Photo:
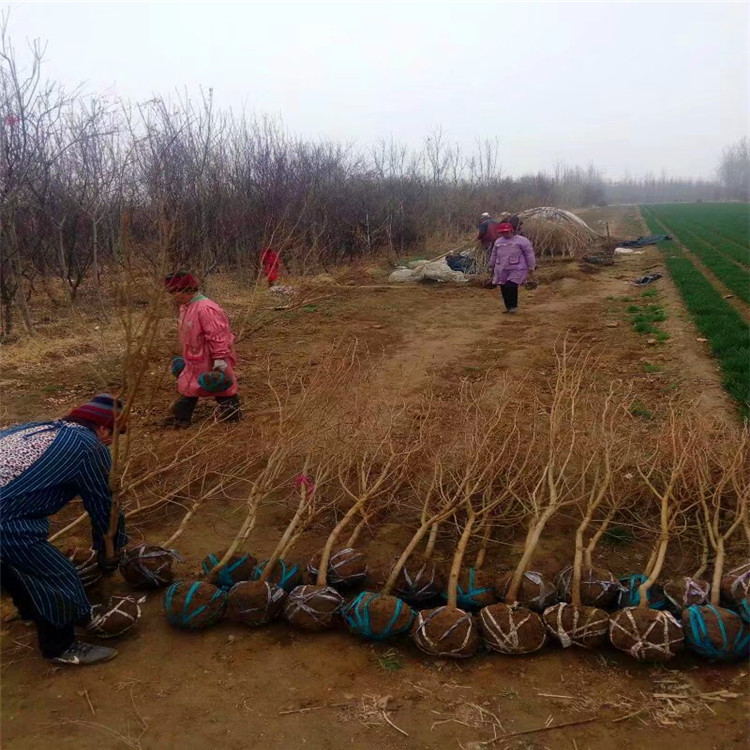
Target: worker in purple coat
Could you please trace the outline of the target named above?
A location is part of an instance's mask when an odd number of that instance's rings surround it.
[[[533,275],[536,268],[536,261],[532,244],[526,237],[519,235],[514,235],[514,227],[508,222],[499,224],[498,230],[500,235],[493,246],[489,262],[493,275],[493,283],[499,285],[502,297],[506,308],[505,313],[516,313],[518,305],[518,286],[524,283],[529,275]]]

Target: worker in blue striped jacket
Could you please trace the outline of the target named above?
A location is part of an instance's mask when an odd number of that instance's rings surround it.
[[[81,665],[109,660],[118,653],[113,649],[77,641],[74,630],[76,625],[85,625],[90,618],[91,606],[75,568],[67,558],[47,540],[50,515],[56,513],[75,497],[80,496],[91,521],[93,546],[99,553],[99,567],[105,572],[116,570],[118,553],[127,540],[121,515],[115,541],[115,558],[108,559],[104,550],[111,509],[109,479],[111,456],[106,446],[111,443],[116,421],[121,414],[121,403],[108,394],[100,394],[57,421],[22,424],[0,432],[0,585],[12,598],[22,618],[35,622],[41,655],[56,662]]]

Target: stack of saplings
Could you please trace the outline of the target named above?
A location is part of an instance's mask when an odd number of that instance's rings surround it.
[[[720,605],[727,543],[746,520],[747,505],[750,498],[750,484],[746,479],[748,460],[748,430],[746,425],[742,431],[740,440],[722,439],[719,435],[694,461],[698,496],[703,514],[703,527],[715,557],[710,603],[689,605],[682,614],[682,623],[688,647],[703,656],[713,660],[730,661],[746,657],[750,649],[750,632],[738,613]],[[727,601],[730,606],[739,604],[730,584]],[[743,577],[735,575],[732,583],[736,585]]]
[[[255,566],[252,579],[236,583],[229,591],[228,612],[229,619],[250,626],[261,626],[277,618],[282,612],[288,591],[296,587],[302,581],[299,566],[291,562],[286,557],[304,530],[311,522],[317,513],[316,500],[330,473],[330,463],[321,463],[311,477],[308,474],[310,459],[309,455],[301,474],[295,478],[295,488],[299,496],[299,502],[295,513],[270,557]]]
[[[602,607],[611,606],[615,598],[617,581],[609,571],[595,568],[591,565],[592,545],[587,551],[586,564],[584,568],[584,537],[596,514],[606,501],[610,501],[610,515],[617,504],[614,479],[623,469],[627,461],[629,440],[620,427],[626,423],[626,404],[616,398],[615,392],[611,388],[601,406],[595,398],[593,404],[599,412],[598,419],[592,419],[590,437],[595,459],[588,467],[591,477],[587,479],[589,489],[585,496],[582,520],[576,531],[573,568],[566,569],[558,578],[558,588],[565,601],[547,608],[543,615],[548,631],[563,647],[577,646],[596,649],[607,641],[610,617]]]
[[[542,648],[547,638],[542,618],[531,607],[542,611],[553,604],[556,596],[555,587],[540,574],[529,574],[527,570],[546,525],[555,514],[575,501],[581,479],[574,480],[573,462],[578,439],[576,428],[576,411],[583,399],[582,389],[589,365],[587,356],[572,358],[565,342],[562,351],[556,351],[556,371],[550,402],[538,404],[536,410],[542,419],[525,439],[540,462],[530,467],[523,491],[514,493],[524,511],[527,532],[522,555],[514,572],[500,577],[496,586],[497,594],[504,602],[488,606],[480,612],[480,623],[486,644],[493,650],[507,654],[527,654]]]
[[[440,464],[435,485],[440,495],[439,507],[448,515],[453,509],[463,517],[463,526],[452,561],[446,595],[447,605],[419,611],[412,632],[413,641],[423,651],[431,655],[464,658],[471,656],[478,650],[481,640],[473,617],[468,610],[495,601],[491,586],[484,586],[476,571],[463,569],[463,562],[470,539],[492,511],[507,496],[500,492],[494,495],[484,489],[493,486],[502,469],[510,469],[515,455],[523,449],[518,433],[517,420],[507,416],[518,412],[507,403],[518,403],[508,397],[518,394],[506,383],[498,385],[502,390],[488,406],[468,391],[463,393],[458,405],[463,413],[464,428],[457,443],[441,457],[434,459]],[[422,533],[433,523],[441,521],[441,517],[428,519],[423,516]],[[453,456],[453,466],[449,460]]]
[[[665,427],[657,443],[657,448],[650,460],[646,472],[639,464],[638,472],[658,504],[660,533],[653,550],[648,575],[639,586],[637,594],[637,605],[625,607],[612,616],[610,622],[610,638],[614,646],[641,661],[668,661],[683,648],[684,640],[681,625],[669,611],[654,608],[649,591],[661,573],[670,539],[671,532],[686,509],[680,501],[679,493],[682,489],[683,470],[694,446],[695,432],[692,425],[680,420],[671,407]]]
[[[345,599],[334,586],[346,588],[362,580],[367,572],[364,556],[360,551],[347,546],[342,549],[335,549],[339,539],[345,528],[357,517],[366,514],[370,505],[385,501],[401,484],[410,466],[410,457],[420,446],[421,438],[413,434],[411,423],[403,425],[404,405],[390,405],[377,412],[366,412],[350,433],[347,459],[340,462],[338,476],[340,488],[352,504],[330,533],[322,551],[315,559],[312,566],[318,572],[314,584],[297,586],[290,592],[284,607],[284,617],[292,626],[311,631],[319,631],[333,627]],[[371,603],[380,613],[389,603]],[[406,435],[400,435],[398,430],[405,430]]]

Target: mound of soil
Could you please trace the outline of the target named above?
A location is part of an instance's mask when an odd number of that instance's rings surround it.
[[[142,614],[139,600],[133,596],[113,596],[105,603],[92,606],[91,620],[86,629],[89,634],[102,638],[112,638],[121,636],[135,626]]]
[[[97,583],[102,578],[102,574],[99,568],[97,558],[97,553],[94,549],[79,548],[69,548],[63,553],[67,558],[75,567],[84,588],[89,588]]]
[[[728,605],[739,607],[742,601],[750,598],[750,561],[734,569],[722,577],[721,582],[721,597]]]
[[[709,581],[685,576],[667,581],[663,588],[664,594],[668,601],[670,610],[674,613],[678,614],[688,607],[695,605],[701,605],[706,604],[710,595],[711,585]]]
[[[619,588],[619,583],[616,577],[608,570],[602,568],[583,566],[581,573],[581,584],[580,589],[582,605],[590,607],[608,608],[614,605]],[[571,589],[573,576],[573,566],[567,566],[557,575],[555,582],[560,600],[569,603],[572,599]]]
[[[682,624],[687,646],[693,651],[709,659],[719,661],[733,661],[746,658],[750,652],[750,633],[746,625],[738,614],[727,609],[710,605],[702,606],[694,605],[686,608],[682,615]]]
[[[328,565],[327,580],[329,585],[346,587],[353,585],[363,580],[367,574],[367,564],[365,556],[362,552],[352,548],[344,548],[331,554]],[[308,565],[307,571],[311,581],[316,581],[319,570],[322,550],[313,557]]]
[[[420,557],[410,557],[399,574],[393,591],[400,597],[409,602],[416,604],[426,602],[439,596],[445,588],[445,576],[439,567],[431,560],[426,560]]]
[[[245,553],[233,554],[226,565],[216,573],[211,573],[222,559],[225,552],[211,553],[201,562],[201,570],[205,575],[210,577],[211,582],[220,587],[228,590],[238,582],[251,580],[258,561],[252,555]]]
[[[299,566],[296,564],[282,560],[277,560],[272,571],[267,578],[268,582],[272,583],[288,592],[303,583],[303,576]],[[261,561],[255,567],[253,574],[253,578],[257,580],[264,571],[268,561]]]
[[[477,609],[495,603],[497,599],[493,583],[493,577],[484,571],[471,568],[460,570],[458,582],[458,606],[464,609]],[[447,592],[443,594],[447,600]]]

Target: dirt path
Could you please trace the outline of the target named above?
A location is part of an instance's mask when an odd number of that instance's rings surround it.
[[[687,691],[743,693],[745,672],[743,665],[709,665],[689,655],[678,657],[667,670],[638,664],[612,649],[595,653],[551,648],[524,659],[485,654],[461,663],[426,658],[405,639],[392,645],[361,643],[340,630],[317,635],[294,632],[282,623],[253,632],[225,624],[194,634],[175,631],[165,623],[160,593],[148,596],[140,629],[120,642],[116,661],[83,671],[53,668],[35,656],[32,630],[17,620],[2,624],[2,747],[31,750],[45,743],[64,750],[104,748],[267,750],[366,748],[468,748],[495,735],[577,720],[595,720],[566,728],[525,735],[487,747],[674,750],[736,747],[747,740],[743,702],[667,701],[653,696]],[[416,287],[408,291],[343,288],[338,296],[244,343],[246,402],[262,406],[263,391],[255,382],[272,354],[274,367],[284,368],[340,336],[355,335],[379,358],[378,381],[395,394],[417,393],[429,385],[453,389],[458,380],[502,372],[529,379],[529,387],[538,387],[549,373],[555,341],[565,333],[595,347],[608,374],[631,381],[641,401],[655,411],[674,395],[733,417],[734,409],[719,387],[717,370],[687,318],[668,278],[653,285],[670,316],[663,325],[672,337],[663,345],[651,345],[631,328],[624,310],[636,290],[627,280],[662,265],[658,250],[650,250],[588,273],[574,263],[543,265],[539,289],[521,294],[519,315],[502,315],[498,292],[466,287]],[[236,525],[235,505],[223,500],[201,511],[180,542],[186,571],[195,570],[207,552],[224,548]],[[393,522],[362,542],[373,571],[383,568],[409,532]],[[259,557],[269,553],[288,516],[288,508],[264,508],[249,544]],[[550,533],[539,549],[537,567],[552,574],[570,560],[569,537]],[[53,413],[61,408],[40,392],[33,396],[12,390],[5,395],[9,409]],[[607,552],[600,562],[625,573],[643,563],[644,549],[637,544]],[[599,213],[613,232],[632,236],[639,219],[633,208]],[[488,566],[502,567],[514,560],[515,549],[497,545],[488,556]],[[319,546],[321,538],[312,536],[298,550],[301,561]],[[667,563],[670,570],[681,570],[686,561],[675,552]],[[58,373],[62,383],[75,383],[74,369]],[[659,372],[645,372],[644,362],[660,364]],[[3,601],[5,619],[14,610]],[[55,400],[71,398],[64,389]]]

